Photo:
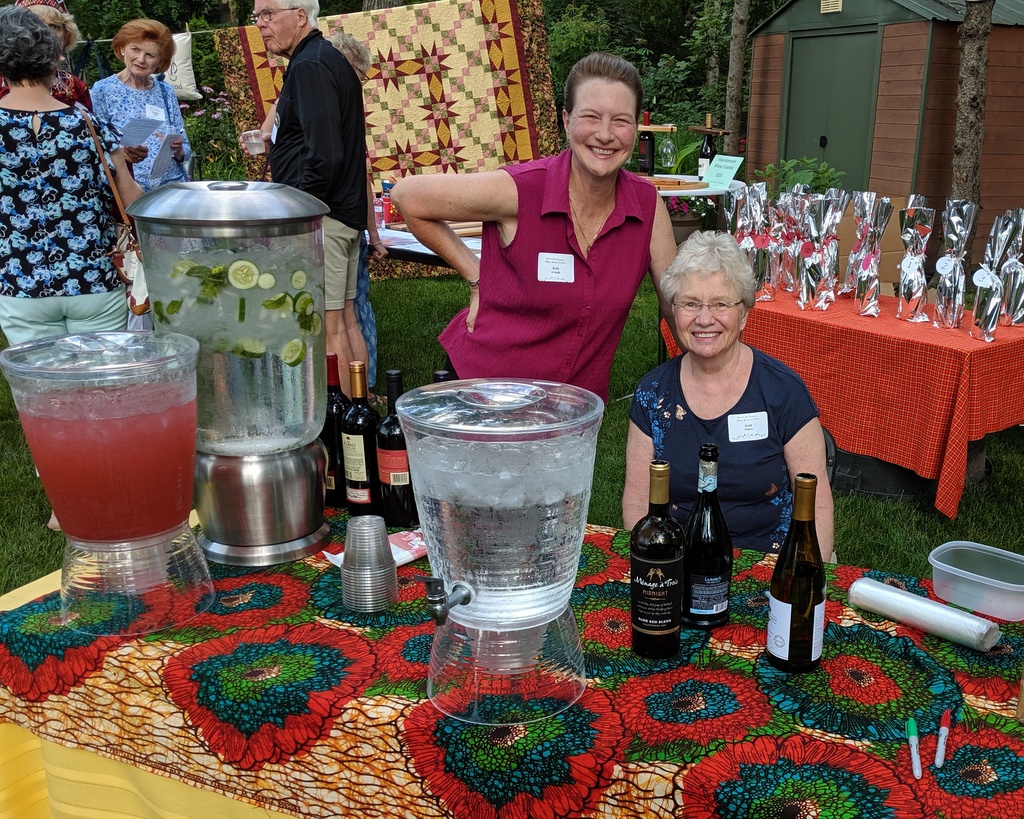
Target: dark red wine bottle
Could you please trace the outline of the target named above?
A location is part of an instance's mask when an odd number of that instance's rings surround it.
[[[348,511],[351,516],[364,515],[383,515],[376,449],[376,433],[380,418],[378,412],[368,404],[365,362],[354,361],[349,364],[351,387],[351,404],[343,415],[342,430],[345,476],[345,492]]]
[[[669,514],[669,464],[662,460],[653,460],[650,465],[649,513],[636,523],[630,534],[630,583],[632,650],[639,656],[651,659],[669,658],[678,653],[680,641],[681,587],[682,583],[684,534],[682,527]]]
[[[388,413],[381,420],[377,429],[377,458],[385,523],[390,527],[413,528],[418,525],[418,517],[410,478],[408,455],[405,436],[395,410],[395,404],[403,392],[402,376],[400,370],[387,370],[386,376],[388,403]]]
[[[654,134],[650,131],[646,131],[640,130],[638,137],[638,172],[653,176],[655,168],[654,149]],[[643,124],[646,126],[650,125],[650,114],[646,110],[643,115]]]
[[[710,629],[725,623],[729,617],[729,599],[733,559],[733,546],[730,532],[719,502],[718,489],[718,447],[713,444],[704,444],[700,446],[697,496],[684,527],[686,533],[682,598],[682,622],[684,627]]]
[[[327,450],[328,458],[325,485],[325,506],[336,509],[345,507],[345,482],[343,447],[341,423],[343,415],[351,403],[341,390],[337,354],[327,353],[327,405],[325,422],[319,437]]]

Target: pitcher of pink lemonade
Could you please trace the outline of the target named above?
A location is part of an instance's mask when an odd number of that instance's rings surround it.
[[[188,524],[193,495],[196,425],[196,366],[199,344],[190,337],[172,333],[104,332],[61,336],[17,345],[0,352],[0,367],[9,381],[24,432],[46,494],[66,536],[61,588],[63,622],[69,628],[94,634],[139,634],[182,624],[208,608],[214,600],[209,568]]]

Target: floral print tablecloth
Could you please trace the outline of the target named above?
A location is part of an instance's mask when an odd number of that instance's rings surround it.
[[[0,721],[15,723],[50,741],[85,749],[265,808],[305,816],[432,817],[785,817],[1019,819],[1024,815],[1024,727],[1014,718],[1024,647],[1024,625],[1003,623],[1003,638],[993,651],[983,655],[849,607],[846,590],[863,575],[930,597],[928,581],[842,566],[829,568],[828,622],[822,667],[807,675],[783,675],[761,660],[767,612],[766,590],[775,557],[737,551],[729,623],[709,634],[686,631],[678,658],[654,663],[635,658],[629,647],[628,533],[589,526],[572,600],[590,680],[582,699],[555,718],[512,727],[477,726],[445,717],[426,698],[425,685],[433,627],[422,606],[424,561],[400,568],[400,602],[380,615],[354,614],[342,606],[339,575],[322,555],[267,569],[212,566],[217,596],[212,607],[180,628],[137,637],[94,637],[62,627],[55,593],[0,615]],[[913,779],[903,725],[913,715],[922,731],[923,779]],[[933,766],[938,719],[948,707],[954,721],[943,768]],[[94,614],[123,626],[126,609],[110,604]],[[331,521],[338,549],[344,521]],[[500,705],[515,714],[528,706],[512,701]]]

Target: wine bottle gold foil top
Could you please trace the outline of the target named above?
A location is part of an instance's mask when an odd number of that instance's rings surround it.
[[[349,364],[351,398],[366,398],[365,364],[363,361],[351,361]]]
[[[709,114],[705,114],[705,128],[712,128],[712,115],[708,113]]]
[[[663,460],[652,460],[650,466],[650,490],[649,503],[654,504],[667,504],[669,501],[669,484],[670,466],[668,462]]]
[[[811,521],[815,520],[815,503],[817,480],[816,475],[809,473],[799,473],[795,479],[795,487],[792,516],[794,520]]]

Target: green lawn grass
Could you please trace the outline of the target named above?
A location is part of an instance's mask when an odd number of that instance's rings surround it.
[[[836,543],[841,562],[930,578],[929,551],[948,540],[973,540],[1024,554],[1024,506],[1019,499],[1019,487],[1024,485],[1024,428],[1014,428],[987,437],[987,453],[993,468],[987,483],[966,489],[957,519],[950,522],[925,499],[906,501],[879,499],[863,494],[836,493]],[[0,383],[0,594],[60,567],[64,538],[45,529],[49,508],[31,464],[6,381]],[[378,323],[378,394],[384,393],[384,371],[389,368],[402,369],[407,389],[428,382],[445,357],[435,337],[469,297],[466,287],[454,274],[427,279],[392,279],[374,282],[370,292]],[[645,283],[634,305],[613,365],[609,403],[600,431],[589,521],[608,526],[621,525],[620,502],[624,471],[624,450],[631,394],[639,378],[658,363],[657,303],[650,285]]]

